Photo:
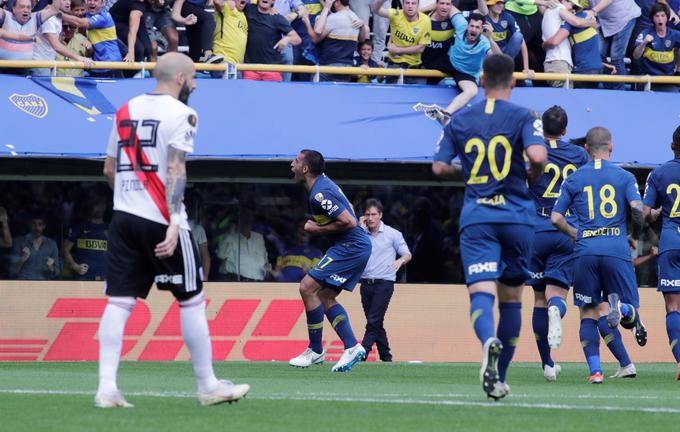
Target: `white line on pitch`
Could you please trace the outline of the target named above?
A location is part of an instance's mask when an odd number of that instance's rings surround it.
[[[408,398],[402,399],[386,399],[375,397],[332,396],[289,394],[268,394],[251,394],[248,399],[263,400],[326,401],[396,404],[434,405],[449,406],[476,406],[494,408],[520,408],[557,410],[616,411],[630,411],[650,413],[661,413],[680,414],[680,409],[672,407],[634,407],[610,405],[606,406],[578,405],[543,403],[522,403],[505,401],[493,402],[458,400],[428,400]],[[9,394],[71,395],[93,395],[94,391],[66,390],[14,389],[0,389],[0,393]],[[125,392],[126,396],[171,398],[194,398],[196,393],[184,392]]]

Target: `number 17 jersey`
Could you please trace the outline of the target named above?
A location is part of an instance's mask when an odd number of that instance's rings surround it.
[[[433,160],[449,164],[457,155],[461,160],[466,186],[463,207],[460,220],[460,230],[471,224],[484,223],[508,223],[534,225],[535,206],[530,196],[526,183],[526,168],[524,158],[524,151],[528,146],[537,145],[544,146],[542,123],[540,119],[528,109],[503,100],[487,99],[455,113],[450,123],[445,127],[438,143]]]
[[[173,97],[165,94],[143,94],[132,99],[117,111],[107,148],[107,156],[116,158],[116,167],[114,193],[114,210],[125,212],[165,225],[169,223],[169,213],[166,200],[167,155],[169,146],[191,154],[194,149],[194,138],[197,127],[197,116],[194,110]],[[183,203],[181,213],[182,219],[181,228],[189,229],[185,208]]]

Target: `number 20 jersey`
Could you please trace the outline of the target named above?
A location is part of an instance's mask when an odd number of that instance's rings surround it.
[[[662,207],[663,222],[661,236],[659,246],[659,252],[662,253],[668,250],[680,250],[680,158],[676,158],[665,163],[659,167],[655,168],[649,175],[646,184],[644,200],[644,204],[653,208]]]
[[[194,110],[171,96],[162,94],[143,94],[132,99],[117,111],[107,147],[107,155],[116,159],[116,170],[114,192],[114,210],[125,212],[165,225],[169,224],[169,213],[166,202],[167,155],[169,146],[191,154],[194,149],[194,138],[197,127],[197,116]],[[185,208],[182,203],[182,219],[181,228],[189,229]]]
[[[504,100],[486,99],[454,114],[450,123],[445,127],[438,143],[434,160],[448,164],[458,155],[463,168],[466,187],[460,222],[461,231],[468,225],[479,223],[508,223],[534,225],[535,206],[529,194],[526,184],[526,167],[524,159],[524,150],[531,145],[544,145],[542,122],[529,110]]]

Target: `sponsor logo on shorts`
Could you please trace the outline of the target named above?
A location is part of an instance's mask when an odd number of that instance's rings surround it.
[[[581,301],[584,303],[592,303],[592,297],[583,295],[584,294],[576,293],[575,294],[576,299]]]
[[[478,263],[468,266],[468,274],[484,273],[489,272],[497,272],[497,262],[485,262],[483,263]]]
[[[543,279],[544,277],[544,272],[530,272],[532,280],[533,279]]]
[[[336,274],[332,274],[330,277],[331,280],[338,282],[342,284],[346,283],[347,279]]]
[[[661,279],[660,282],[660,286],[663,287],[676,287],[680,288],[680,279],[670,280],[672,279]]]
[[[154,280],[155,283],[169,283],[177,285],[179,285],[183,283],[183,276],[180,274],[170,275],[164,274],[160,274],[162,275],[156,275],[155,279]]]

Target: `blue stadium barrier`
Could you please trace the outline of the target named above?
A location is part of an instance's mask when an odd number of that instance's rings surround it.
[[[418,102],[446,105],[457,92],[449,87],[254,82],[238,80],[199,80],[197,89],[189,101],[199,114],[199,126],[194,158],[261,159],[291,159],[301,148],[316,148],[330,159],[353,161],[424,162],[430,161],[441,130],[440,126],[411,108]],[[96,86],[88,87],[81,82],[64,80],[40,84],[30,78],[0,75],[0,113],[2,120],[0,139],[0,156],[63,156],[81,158],[98,158],[104,156],[113,117],[110,106],[119,107],[136,94],[153,91],[154,81],[150,79],[98,80]],[[673,130],[680,124],[680,106],[677,94],[603,90],[576,90],[541,88],[518,88],[513,93],[512,101],[540,112],[555,104],[563,106],[569,115],[568,137],[581,137],[591,126],[606,126],[612,131],[614,144],[613,162],[640,166],[655,166],[670,158],[669,144]]]

